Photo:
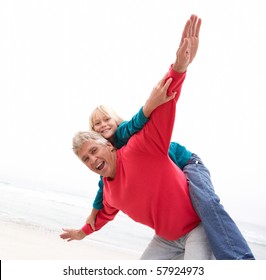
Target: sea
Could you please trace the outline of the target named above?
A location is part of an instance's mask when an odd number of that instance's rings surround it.
[[[87,217],[91,210],[93,198],[83,195],[77,195],[61,191],[57,191],[41,188],[31,187],[26,184],[17,184],[4,181],[0,181],[0,221],[16,223],[20,225],[29,225],[54,232],[59,235],[63,228],[81,228],[85,223]],[[153,230],[143,225],[136,223],[120,211],[115,219],[104,227],[99,231],[94,233],[85,239],[85,242],[93,241],[101,244],[124,249],[140,254],[144,250],[154,234]],[[257,259],[262,259],[266,260],[266,227],[246,222],[235,221],[251,247],[259,249],[259,258],[255,255]]]

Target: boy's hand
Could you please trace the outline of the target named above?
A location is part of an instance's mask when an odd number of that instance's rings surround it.
[[[168,75],[168,73],[167,72],[164,76],[153,89],[148,99],[143,107],[143,113],[147,119],[148,118],[149,118],[154,109],[155,109],[159,106],[175,98],[175,93],[168,97],[167,93],[168,89],[172,81],[172,78],[169,78],[166,82],[166,79]]]

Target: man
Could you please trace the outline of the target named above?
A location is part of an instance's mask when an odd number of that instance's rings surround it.
[[[197,52],[199,40],[201,21],[197,16],[192,15],[185,25],[179,48],[176,53],[176,59],[168,73],[168,78],[172,78],[169,83],[164,79],[158,84],[157,88],[162,94],[175,95],[174,99],[158,107],[152,114],[149,121],[141,131],[131,137],[127,145],[117,150],[105,139],[93,132],[80,132],[73,138],[73,150],[83,163],[94,172],[102,176],[104,180],[104,207],[99,211],[95,224],[96,231],[98,230],[114,217],[121,210],[134,220],[153,228],[156,234],[150,245],[143,254],[142,259],[210,259],[212,255],[208,242],[198,216],[194,210],[190,200],[187,182],[185,175],[168,157],[168,151],[174,123],[176,103],[179,97],[188,66],[193,60]],[[80,240],[93,232],[91,225],[85,225],[81,230],[71,230],[65,229],[60,238],[69,240]]]

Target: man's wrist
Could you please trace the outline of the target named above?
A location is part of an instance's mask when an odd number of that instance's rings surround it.
[[[82,239],[86,237],[86,233],[81,229],[79,230],[78,231],[78,235],[80,239]]]
[[[187,66],[184,67],[183,65],[183,67],[179,66],[177,62],[176,62],[172,65],[172,69],[176,72],[181,73],[183,73],[187,71]]]
[[[187,70],[183,71],[180,70],[183,70],[186,68],[181,69],[180,67],[178,68],[175,67],[174,69],[174,64],[172,64],[169,69],[168,76],[168,77],[172,77],[174,79],[178,77],[181,77],[186,74]]]

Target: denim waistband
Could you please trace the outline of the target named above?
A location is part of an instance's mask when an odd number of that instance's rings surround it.
[[[193,153],[192,154],[188,162],[188,164],[197,164],[198,163],[203,164],[202,160],[201,159],[197,154]]]

